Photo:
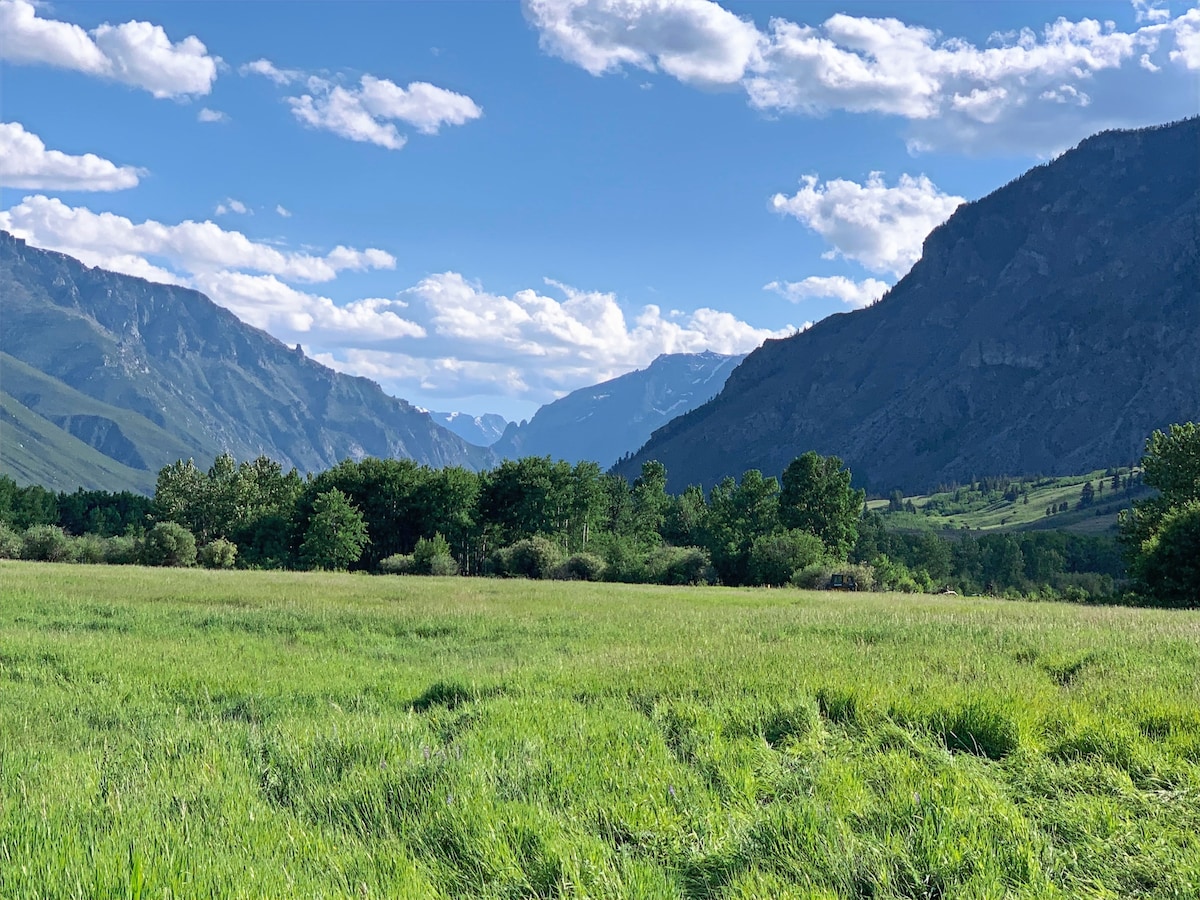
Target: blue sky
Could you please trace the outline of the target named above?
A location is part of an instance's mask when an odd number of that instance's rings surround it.
[[[870,302],[911,267],[924,236],[955,209],[1101,129],[1160,123],[1200,112],[1200,7],[1183,3],[714,3],[707,0],[534,0],[507,2],[108,3],[0,1],[0,227],[93,264],[199,288],[242,318],[336,368],[376,379],[390,392],[430,408],[523,417],[560,394],[645,365],[661,352],[743,352],[813,321]]]

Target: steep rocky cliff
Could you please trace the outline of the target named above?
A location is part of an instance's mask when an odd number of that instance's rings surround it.
[[[921,260],[881,301],[864,310],[832,316],[793,338],[770,342],[747,358],[713,401],[661,428],[620,471],[632,477],[646,458],[665,462],[673,489],[757,468],[777,475],[792,458],[810,449],[842,457],[859,483],[878,489],[922,490],[984,474],[1066,474],[1136,460],[1150,431],[1175,421],[1200,419],[1200,118],[1158,128],[1101,133],[980,200],[961,207],[926,239]]]

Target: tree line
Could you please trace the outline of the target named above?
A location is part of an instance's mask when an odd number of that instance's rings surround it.
[[[1125,561],[1114,539],[1053,532],[1009,534],[910,534],[887,530],[878,514],[864,514],[864,493],[851,487],[851,474],[838,458],[809,453],[795,459],[777,480],[752,469],[705,492],[698,487],[668,494],[665,466],[649,461],[632,484],[588,461],[573,464],[544,457],[525,457],[479,473],[456,467],[437,469],[398,459],[349,460],[306,478],[265,457],[239,463],[226,453],[205,471],[189,460],[175,462],[159,471],[154,497],[96,491],[61,494],[0,479],[0,557],[223,567],[356,570],[377,573],[493,575],[679,584],[824,586],[834,571],[853,573],[861,586],[890,590],[986,593],[1084,600],[1112,597],[1126,575]]]

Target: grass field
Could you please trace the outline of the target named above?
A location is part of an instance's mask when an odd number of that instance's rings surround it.
[[[1139,484],[1129,491],[1112,491],[1106,470],[1096,470],[1087,474],[1037,479],[1022,483],[1027,490],[1018,499],[1004,499],[998,491],[990,497],[964,487],[961,503],[954,501],[955,490],[904,498],[912,502],[915,512],[901,511],[889,512],[889,500],[875,499],[867,501],[866,508],[883,514],[889,528],[908,530],[951,530],[968,529],[974,531],[1056,530],[1087,534],[1116,533],[1119,511],[1153,494],[1154,490]],[[1092,505],[1083,508],[1079,504],[1082,488],[1087,482],[1100,489]],[[1047,516],[1046,509],[1064,502],[1070,506],[1068,510]],[[947,508],[959,508],[956,512],[937,512],[937,500]],[[1119,472],[1123,475],[1142,470],[1123,468]]]
[[[1200,897],[1200,614],[932,597],[280,573],[245,573],[4,563],[0,565],[0,898],[398,897],[403,898],[707,898]]]

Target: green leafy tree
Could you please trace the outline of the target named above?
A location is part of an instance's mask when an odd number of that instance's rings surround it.
[[[745,584],[749,582],[749,558],[751,545],[756,538],[773,532],[779,524],[778,505],[779,485],[775,478],[765,478],[759,470],[748,470],[739,483],[728,477],[714,487],[710,495],[703,545],[710,553],[713,565],[722,583],[729,585]]]
[[[1159,490],[1156,496],[1135,503],[1133,509],[1121,514],[1121,537],[1138,591],[1145,602],[1173,606],[1195,606],[1200,588],[1200,575],[1195,564],[1188,564],[1187,554],[1200,559],[1200,545],[1197,541],[1196,509],[1200,507],[1200,424],[1172,424],[1167,432],[1155,431],[1147,441],[1146,452],[1142,460],[1144,483]]]
[[[657,461],[648,461],[643,463],[641,473],[635,480],[631,492],[633,537],[641,546],[652,547],[661,542],[661,532],[670,500],[666,492],[667,471],[664,465]]]
[[[1163,518],[1156,532],[1142,544],[1131,568],[1143,589],[1143,596],[1155,605],[1190,608],[1200,607],[1200,501],[1194,500],[1170,510]]]
[[[317,495],[313,504],[313,515],[308,525],[300,550],[300,558],[308,568],[330,570],[343,570],[360,558],[368,540],[368,531],[362,514],[342,491],[335,488]]]
[[[783,472],[779,506],[780,519],[785,528],[806,530],[821,539],[831,555],[840,560],[846,559],[857,538],[859,521],[863,511],[865,492],[851,488],[851,475],[837,456],[822,457],[812,450],[792,461]]]

